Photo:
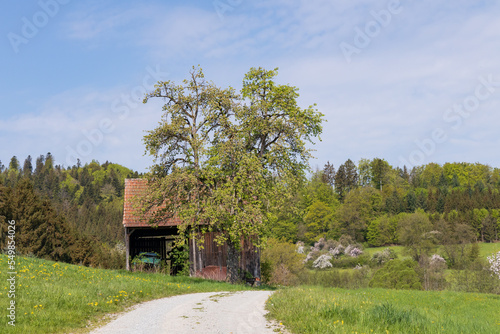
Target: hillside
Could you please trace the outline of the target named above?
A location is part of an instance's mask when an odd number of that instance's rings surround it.
[[[0,221],[13,220],[17,221],[19,244],[18,250],[24,254],[32,254],[39,257],[45,257],[55,260],[109,268],[119,268],[124,266],[123,245],[124,234],[122,225],[124,178],[140,177],[138,173],[120,165],[107,162],[102,164],[95,161],[83,166],[79,165],[66,168],[52,164],[54,159],[50,153],[45,156],[39,156],[33,165],[31,157],[26,158],[22,167],[16,157],[12,157],[6,169],[0,162]],[[2,233],[0,240],[0,245],[4,247],[6,234]],[[2,231],[6,232],[6,225],[2,223]]]

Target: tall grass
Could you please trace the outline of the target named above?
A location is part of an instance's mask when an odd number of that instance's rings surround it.
[[[17,257],[16,267],[17,271],[15,300],[16,304],[16,318],[15,327],[8,325],[7,308],[11,300],[8,296],[7,267],[7,256],[2,254],[0,258],[0,298],[2,307],[0,313],[2,319],[0,323],[0,333],[22,333],[26,334],[51,333],[85,332],[90,324],[94,324],[106,313],[119,312],[136,303],[157,298],[189,293],[219,291],[233,291],[249,289],[250,287],[243,285],[235,285],[219,282],[186,277],[172,277],[159,274],[133,273],[123,270],[106,270],[66,264],[26,257]]]
[[[347,290],[337,288],[303,287],[279,290],[268,301],[266,307],[270,312],[270,316],[280,321],[294,333],[454,333],[500,333],[500,296],[483,294],[463,293],[443,291],[413,291],[374,289]]]

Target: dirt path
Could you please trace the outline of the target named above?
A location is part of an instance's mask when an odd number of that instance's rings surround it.
[[[189,333],[231,333],[236,334],[257,333],[261,334],[270,333],[276,333],[278,327],[269,323],[264,316],[266,312],[264,308],[265,302],[272,292],[268,291],[246,291],[238,292],[201,293],[177,296],[155,300],[137,305],[133,310],[123,314],[105,326],[90,333],[93,334],[109,334],[114,333],[126,334]]]

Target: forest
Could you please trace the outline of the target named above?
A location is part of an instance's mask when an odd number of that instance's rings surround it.
[[[494,242],[499,240],[500,218],[500,169],[477,163],[446,163],[442,165],[433,163],[408,169],[392,166],[384,159],[376,158],[371,160],[361,159],[357,165],[352,161],[348,160],[336,168],[328,162],[322,170],[316,170],[292,198],[293,204],[285,206],[274,212],[271,226],[272,234],[292,242],[303,241],[311,245],[320,238],[339,240],[340,235],[348,235],[358,242],[371,246],[381,246],[402,243],[399,239],[400,223],[416,212],[424,212],[429,220],[428,229],[438,231],[442,242],[454,242],[464,238],[463,242]]]
[[[418,234],[430,233],[434,245],[445,245],[446,259],[451,266],[459,264],[465,253],[458,251],[474,242],[497,242],[500,236],[500,169],[477,163],[447,163],[443,165],[432,163],[410,169],[394,167],[382,158],[362,159],[356,165],[351,159],[336,167],[328,162],[324,167],[299,180],[298,190],[283,195],[286,201],[269,202],[269,221],[264,237],[294,243],[301,242],[312,247],[319,239],[336,240],[347,237],[366,248],[417,242],[408,237]],[[123,166],[107,162],[101,164],[96,161],[83,165],[79,164],[65,168],[54,164],[54,157],[50,153],[40,156],[33,162],[29,155],[22,165],[14,155],[6,167],[0,162],[0,217],[1,227],[0,244],[3,249],[6,242],[6,220],[17,220],[18,251],[42,258],[105,268],[123,268],[123,229],[122,224],[124,179],[144,176]]]
[[[33,162],[31,156],[26,157],[22,166],[16,156],[12,157],[7,167],[0,161],[0,221],[2,228],[0,232],[0,244],[3,250],[6,244],[7,226],[4,222],[10,220],[16,220],[16,244],[18,253],[42,258],[89,266],[107,268],[121,268],[125,266],[124,247],[124,235],[122,223],[124,182],[125,178],[141,177],[138,173],[120,165],[107,162],[100,164],[96,160],[82,166],[78,161],[77,165],[66,168],[54,164],[54,157],[48,153],[40,156]]]

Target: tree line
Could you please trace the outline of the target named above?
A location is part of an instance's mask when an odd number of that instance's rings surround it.
[[[431,223],[428,229],[439,231],[443,243],[450,242],[461,233],[465,235],[468,242],[478,241],[487,242],[499,241],[500,235],[500,169],[477,163],[447,163],[443,165],[433,163],[408,169],[392,166],[384,159],[376,158],[371,160],[361,159],[357,165],[350,159],[336,168],[328,162],[322,170],[317,170],[306,180],[301,183],[301,190],[295,193],[288,205],[272,211],[273,218],[270,225],[270,235],[294,242],[300,240],[312,244],[320,238],[337,239],[342,235],[349,235],[358,242],[364,242],[371,246],[379,246],[402,243],[401,237],[401,222],[417,212],[424,213]]]
[[[138,173],[120,165],[107,162],[100,164],[96,161],[82,166],[80,162],[73,166],[65,168],[59,165],[54,165],[54,157],[49,153],[37,157],[34,163],[29,155],[21,166],[16,156],[12,157],[7,167],[0,161],[0,222],[2,226],[0,237],[0,246],[4,248],[6,241],[6,220],[15,220],[18,230],[16,234],[18,251],[24,254],[65,262],[104,267],[123,267],[123,241],[124,232],[122,227],[124,178],[140,177]]]

